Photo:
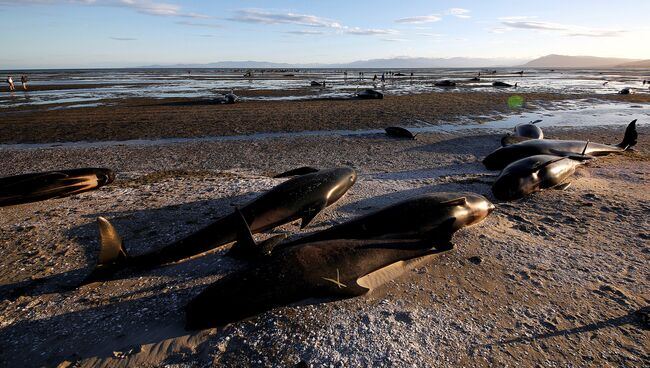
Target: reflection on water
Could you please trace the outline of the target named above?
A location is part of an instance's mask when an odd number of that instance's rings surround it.
[[[351,94],[357,89],[372,88],[382,89],[386,94],[395,95],[434,92],[482,91],[487,92],[516,91],[511,88],[492,87],[492,81],[503,81],[511,84],[518,83],[517,92],[544,92],[570,94],[614,94],[624,87],[633,87],[640,93],[650,93],[641,82],[649,77],[645,70],[526,70],[522,77],[515,69],[500,68],[494,74],[483,70],[479,81],[474,80],[480,69],[414,69],[392,70],[403,75],[386,78],[386,83],[373,83],[372,78],[376,74],[379,78],[384,70],[364,69],[365,79],[358,79],[358,70],[348,69],[346,78],[343,70],[327,69],[307,69],[296,71],[261,70],[253,71],[253,77],[243,77],[246,70],[228,69],[121,69],[99,70],[55,70],[29,71],[30,86],[38,90],[23,94],[22,90],[12,94],[0,93],[0,108],[33,105],[72,103],[79,104],[110,99],[120,99],[138,97],[161,98],[177,97],[198,98],[210,98],[221,92],[251,90],[287,91],[281,96],[246,97],[242,100],[306,99],[339,97]],[[434,87],[434,81],[446,79],[456,81],[456,87]],[[309,86],[311,81],[325,82],[326,88]],[[65,89],[67,85],[75,85],[75,89]],[[39,90],[38,87],[45,87],[51,90]]]

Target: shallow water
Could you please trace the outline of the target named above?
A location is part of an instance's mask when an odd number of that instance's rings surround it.
[[[414,133],[452,133],[473,130],[479,130],[487,132],[509,132],[515,125],[541,119],[537,125],[543,128],[548,127],[571,127],[624,126],[634,119],[639,119],[637,125],[647,125],[650,120],[650,106],[634,105],[625,103],[595,102],[591,100],[574,100],[555,103],[531,112],[510,115],[504,118],[482,123],[475,121],[480,117],[470,118],[458,123],[428,123],[420,120],[415,124],[395,124],[405,127]],[[360,130],[332,130],[289,132],[264,132],[241,135],[186,138],[138,139],[119,141],[77,142],[22,144],[0,144],[0,150],[31,149],[36,149],[60,147],[71,148],[85,148],[119,146],[141,146],[224,141],[250,141],[272,139],[284,139],[314,137],[384,135],[384,129],[364,129]]]
[[[253,78],[243,77],[246,70],[232,69],[121,69],[91,70],[52,70],[28,71],[29,86],[47,86],[88,85],[88,88],[66,89],[5,93],[0,93],[0,109],[21,106],[72,103],[79,104],[104,100],[140,97],[157,98],[211,98],[220,93],[231,91],[254,90],[287,91],[289,95],[280,97],[273,96],[247,97],[242,100],[289,100],[348,96],[357,89],[376,88],[390,95],[400,95],[438,91],[451,93],[465,91],[502,92],[506,91],[529,92],[545,92],[571,94],[615,94],[624,87],[634,87],[637,93],[650,93],[649,84],[643,85],[642,81],[650,79],[650,73],[642,69],[628,70],[583,70],[579,69],[561,70],[538,69],[526,70],[522,76],[515,73],[521,69],[511,68],[497,68],[495,74],[482,70],[481,81],[470,81],[480,69],[407,69],[393,72],[402,72],[404,76],[387,77],[385,83],[380,82],[382,70],[364,69],[365,77],[361,80],[358,75],[361,70],[348,70],[348,76],[344,77],[343,70],[327,69],[307,69],[296,71],[254,71]],[[448,79],[457,81],[457,86],[450,88],[433,86],[434,81]],[[503,81],[511,84],[518,83],[518,89],[491,87],[493,81]],[[310,81],[326,82],[326,88],[310,87]],[[0,71],[2,73],[20,75],[20,72]],[[378,77],[376,83],[372,81],[374,74]]]

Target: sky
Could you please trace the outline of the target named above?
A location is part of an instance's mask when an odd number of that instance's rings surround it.
[[[249,60],[294,63],[341,63],[368,59],[402,57],[462,57],[531,59],[549,54],[580,55],[650,59],[650,23],[647,19],[650,12],[650,0],[543,0],[535,1],[435,0],[375,1],[355,0],[210,1],[138,0],[0,0],[0,44],[0,69],[21,68],[126,67],[156,64],[196,63]]]

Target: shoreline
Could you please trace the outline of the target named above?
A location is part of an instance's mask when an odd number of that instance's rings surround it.
[[[585,95],[563,95],[543,93],[519,94],[526,100],[523,108],[513,109],[508,106],[507,100],[513,93],[454,92],[450,93],[433,93],[402,96],[386,96],[384,100],[316,101],[250,101],[229,105],[215,105],[206,100],[186,99],[162,99],[136,98],[110,101],[111,105],[73,109],[46,110],[20,109],[0,112],[3,117],[0,123],[0,144],[64,142],[79,141],[117,141],[137,139],[186,138],[241,135],[262,132],[294,132],[305,131],[382,129],[390,125],[407,124],[414,121],[422,121],[429,124],[456,123],[471,118],[479,122],[494,120],[505,114],[528,112],[549,103],[587,98],[613,102],[650,103],[650,95],[615,96]]]

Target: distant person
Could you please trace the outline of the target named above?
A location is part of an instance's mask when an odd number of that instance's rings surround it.
[[[26,75],[22,75],[21,78],[21,82],[23,90],[27,91],[27,84],[28,80]]]
[[[381,80],[382,83],[386,82],[385,81],[385,73],[382,73]]]
[[[15,91],[15,88],[12,76],[8,76],[6,80],[9,86],[9,90],[11,91]]]
[[[377,75],[375,74],[373,78],[373,82],[376,82],[377,79]]]

